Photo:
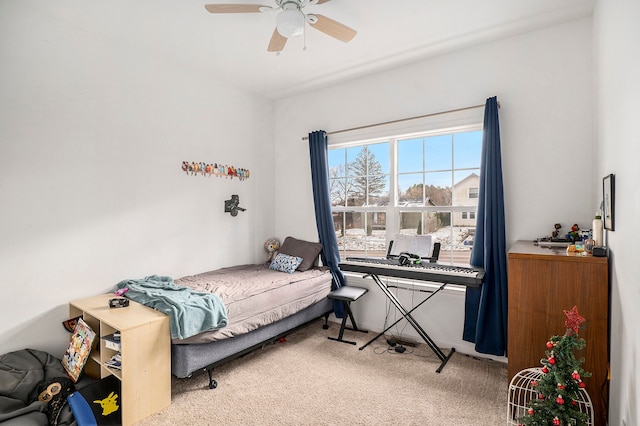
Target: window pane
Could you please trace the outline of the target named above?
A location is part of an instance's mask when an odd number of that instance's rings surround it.
[[[356,206],[360,206],[363,204],[363,200],[355,195],[353,191],[353,186],[351,183],[347,189],[346,206],[351,207]],[[352,179],[349,180],[352,182]]]
[[[359,212],[345,212],[345,223],[344,250],[348,252],[358,252],[361,247],[364,247],[364,240],[365,236],[364,227],[364,214]]]
[[[328,152],[328,159],[329,177],[341,177],[346,176],[346,149],[329,149]]]
[[[355,212],[333,213],[334,225],[341,259],[351,256],[368,256],[381,257],[386,254],[386,212],[382,211],[374,212]]]
[[[472,245],[472,236],[475,232],[475,223],[471,226],[467,226],[467,221],[458,220],[457,225],[451,226],[452,216],[450,212],[401,212],[399,222],[400,233],[406,235],[432,235],[432,242],[440,242],[441,248],[439,262],[444,263],[468,264],[470,256],[470,249]],[[461,216],[463,212],[459,212],[455,215]]]
[[[399,173],[418,172],[423,170],[423,139],[421,138],[416,139],[400,140],[397,147],[398,154],[397,169]]]
[[[453,166],[452,157],[452,135],[441,135],[425,138],[425,148],[424,152],[425,158],[425,170],[433,171],[438,170],[451,170]]]
[[[389,153],[389,144],[385,143],[370,145],[359,148],[355,157],[349,165],[349,173],[350,177],[349,186],[347,189],[347,205],[362,206],[388,204],[389,198],[389,161],[388,157]],[[378,161],[380,157],[382,161]]]
[[[366,256],[384,256],[386,253],[386,212],[367,212],[367,219],[365,246]]]
[[[389,175],[375,175],[373,176],[369,176],[368,181],[368,199],[367,206],[385,206],[389,205]]]
[[[462,219],[462,215],[459,213],[454,213],[453,217],[452,238],[451,249],[452,263],[461,264],[469,264],[472,246],[473,246],[473,238],[475,234],[475,219],[470,218],[466,219]]]
[[[462,171],[454,173],[454,178],[456,182],[453,188],[453,206],[477,206],[478,202],[478,190],[480,182],[479,174],[476,174],[475,171]],[[470,196],[475,193],[475,197]]]
[[[471,168],[480,168],[482,144],[482,130],[479,131],[458,133],[454,135],[454,169]]]
[[[330,192],[331,202],[333,207],[338,206],[346,206],[347,192],[349,179],[345,177],[340,178],[330,178]]]
[[[452,176],[451,172],[429,172],[425,174],[425,186],[426,204],[434,206],[451,206],[452,199],[451,188],[451,184]]]
[[[389,145],[388,141],[387,142],[368,145],[369,157],[369,169],[368,174],[389,174],[390,170],[389,151]],[[373,160],[376,164],[372,164],[371,161]]]
[[[415,174],[403,174],[398,176],[398,202],[400,206],[423,206],[424,204],[423,173]]]
[[[422,212],[400,212],[399,228],[400,234],[407,235],[422,235]]]

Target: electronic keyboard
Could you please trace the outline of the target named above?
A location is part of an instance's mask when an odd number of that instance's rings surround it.
[[[484,270],[481,268],[471,268],[437,264],[435,263],[425,263],[407,264],[401,265],[399,259],[389,258],[357,257],[347,257],[345,261],[339,263],[339,267],[342,271],[362,273],[370,275],[378,275],[408,279],[463,285],[470,287],[481,287],[484,276]]]

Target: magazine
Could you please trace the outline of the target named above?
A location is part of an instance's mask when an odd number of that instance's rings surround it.
[[[62,359],[62,364],[72,380],[77,382],[89,357],[96,334],[82,318],[79,318],[71,338],[70,343]]]

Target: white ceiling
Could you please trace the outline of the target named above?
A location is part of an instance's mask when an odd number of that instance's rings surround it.
[[[467,46],[591,15],[595,0],[332,0],[324,4],[305,7],[305,12],[322,14],[356,30],[357,34],[351,42],[343,43],[307,26],[305,51],[302,37],[291,38],[281,54],[269,53],[266,49],[275,26],[276,12],[245,14],[209,14],[203,6],[207,3],[239,3],[273,5],[273,0],[112,0],[108,1],[58,0],[53,2],[37,2],[57,19],[68,20],[88,31],[97,32],[117,41],[161,55],[168,55],[171,59],[211,74],[211,78],[222,79],[264,96],[274,99]]]

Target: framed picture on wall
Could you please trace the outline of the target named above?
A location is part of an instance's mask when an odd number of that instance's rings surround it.
[[[615,174],[610,174],[603,178],[603,218],[604,228],[611,231],[615,231]]]

